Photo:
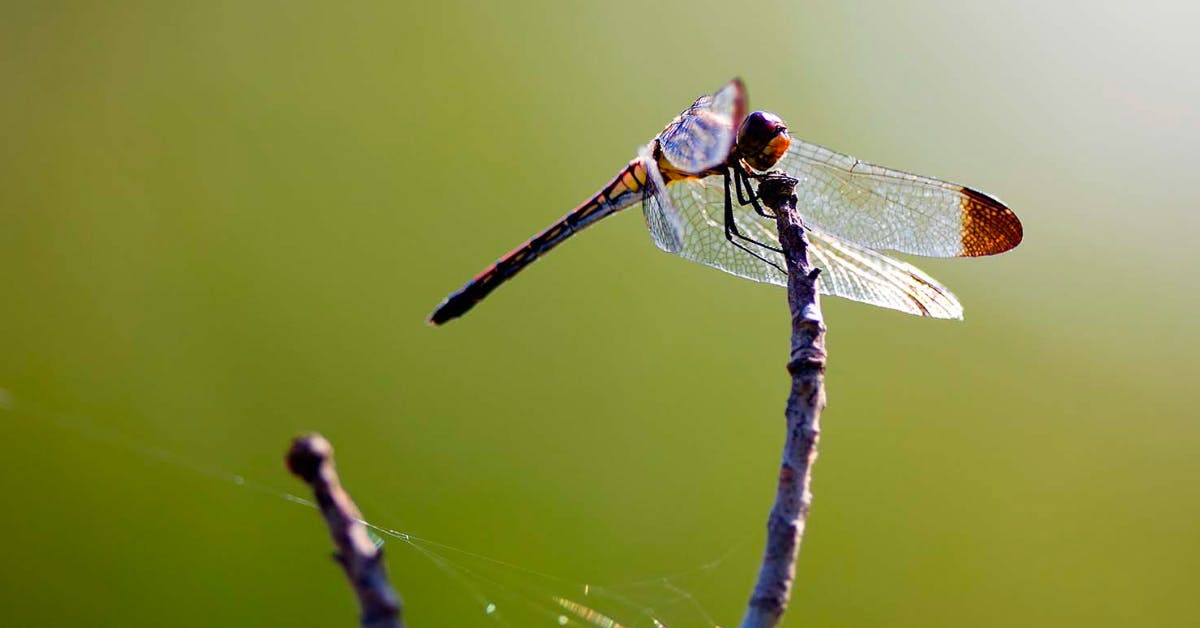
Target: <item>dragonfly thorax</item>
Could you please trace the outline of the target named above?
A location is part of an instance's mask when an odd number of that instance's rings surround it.
[[[786,154],[791,142],[786,126],[781,118],[774,114],[763,111],[755,111],[747,116],[739,128],[736,143],[737,155],[754,169],[761,172],[769,170]]]

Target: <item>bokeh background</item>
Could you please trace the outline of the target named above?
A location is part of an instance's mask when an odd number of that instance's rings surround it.
[[[965,323],[929,321],[833,299],[825,301],[831,359],[814,505],[788,626],[1179,626],[1196,622],[1200,545],[1198,363],[1200,96],[1200,8],[1187,2],[714,3],[692,2],[351,3],[9,2],[0,11],[0,410],[4,454],[0,623],[7,625],[351,625],[355,610],[316,514],[280,497],[304,492],[280,464],[289,437],[320,429],[336,444],[344,477],[370,520],[455,548],[388,540],[388,562],[413,626],[557,625],[559,594],[630,625],[736,625],[756,571],[782,437],[788,331],[784,293],[659,253],[635,211],[611,219],[556,251],[461,321],[434,330],[423,319],[445,294],[591,193],[682,107],[736,75],[746,79],[752,104],[782,114],[796,135],[878,163],[968,183],[1005,199],[1025,221],[1026,242],[997,259],[918,261],[965,302]]]

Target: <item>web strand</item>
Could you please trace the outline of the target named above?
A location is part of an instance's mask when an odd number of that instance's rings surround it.
[[[660,628],[671,624],[717,626],[717,622],[696,598],[676,582],[680,578],[698,575],[711,575],[731,555],[736,544],[717,558],[697,567],[662,576],[603,586],[580,582],[364,520],[363,524],[380,539],[395,541],[409,548],[432,565],[466,595],[487,619],[503,626],[512,626],[505,609],[530,611],[547,625],[579,625],[603,628]],[[169,450],[133,439],[80,416],[57,412],[22,399],[18,402],[12,392],[0,387],[0,417],[24,415],[91,441],[138,456],[237,486],[242,489],[312,509],[318,508],[311,499],[280,489],[217,466],[198,463]],[[689,611],[677,614],[670,610],[683,605]],[[638,601],[641,596],[649,597],[653,604]],[[678,622],[664,620],[664,615],[672,615]]]

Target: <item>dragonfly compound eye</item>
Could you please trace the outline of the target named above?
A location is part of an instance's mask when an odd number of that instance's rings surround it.
[[[771,169],[783,156],[789,148],[791,139],[781,118],[769,112],[755,111],[746,117],[738,132],[737,143],[738,155],[757,171],[765,171]]]

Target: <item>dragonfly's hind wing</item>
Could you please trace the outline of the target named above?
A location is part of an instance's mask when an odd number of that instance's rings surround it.
[[[663,250],[740,277],[781,286],[786,285],[787,276],[776,267],[785,268],[784,256],[767,248],[744,242],[760,258],[736,246],[725,238],[724,218],[725,194],[723,177],[713,176],[701,179],[686,179],[666,185],[666,193],[653,195],[644,206],[655,243]],[[962,318],[962,307],[952,293],[934,279],[910,264],[815,230],[808,230],[811,262],[822,271],[818,284],[820,293],[840,297],[921,316],[937,318]],[[742,235],[771,247],[779,247],[775,220],[760,217],[750,206],[742,206],[734,202],[733,220]],[[657,233],[650,217],[651,211],[670,217],[679,229]],[[668,236],[674,244],[670,248],[661,243]]]
[[[946,288],[921,270],[905,262],[813,230],[808,230],[810,246],[808,252],[812,263],[823,271],[818,281],[820,293],[840,297],[925,317],[949,319],[962,319],[963,309],[956,297]]]
[[[666,252],[678,254],[682,247],[685,227],[681,217],[666,193],[667,187],[651,153],[651,147],[644,147],[639,153],[639,159],[642,167],[646,173],[646,181],[643,191],[642,209],[647,228],[655,245]]]
[[[748,242],[741,241],[765,259],[760,259],[741,249],[726,239],[724,225],[724,179],[720,176],[679,180],[666,186],[666,192],[653,195],[644,205],[647,209],[647,222],[656,244],[664,250],[690,260],[714,267],[734,275],[761,282],[786,286],[786,275],[778,269],[784,267],[783,257],[778,253]],[[742,235],[772,247],[779,247],[773,222],[760,217],[750,209],[734,205],[734,220]],[[651,211],[671,216],[678,228],[671,248],[662,244],[663,237],[655,231],[650,216]]]

